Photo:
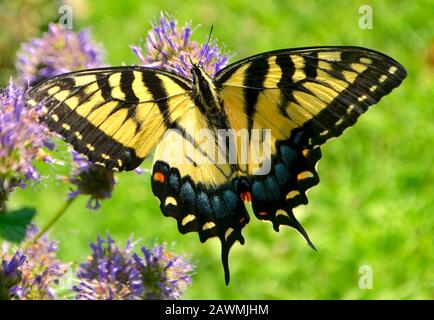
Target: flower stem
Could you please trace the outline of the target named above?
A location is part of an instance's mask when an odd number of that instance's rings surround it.
[[[0,178],[0,215],[4,215],[6,214],[7,206],[6,206],[9,196],[10,190],[8,190],[6,180]]]
[[[76,197],[72,197],[72,198],[67,199],[63,206],[59,208],[59,209],[55,215],[46,223],[34,237],[25,243],[23,247],[27,248],[37,241],[40,237],[52,227],[64,214],[73,201],[77,198]]]
[[[0,187],[0,215],[5,215],[6,213],[6,204],[8,197],[8,195],[6,191],[2,189],[1,185]]]

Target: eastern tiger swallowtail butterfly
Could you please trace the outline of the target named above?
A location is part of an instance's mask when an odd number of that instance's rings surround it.
[[[44,120],[52,130],[63,136],[77,151],[86,155],[93,162],[112,170],[133,170],[155,149],[153,168],[151,178],[152,191],[159,200],[163,215],[175,218],[180,233],[197,232],[202,243],[211,237],[218,237],[221,242],[225,281],[229,282],[228,254],[235,241],[245,243],[241,231],[250,220],[244,201],[250,202],[257,219],[270,221],[277,232],[282,224],[292,227],[301,233],[309,245],[313,246],[307,234],[293,214],[293,208],[301,204],[307,204],[306,190],[320,182],[315,166],[321,157],[320,146],[330,138],[339,136],[345,129],[353,125],[361,114],[400,84],[406,76],[406,71],[398,62],[381,53],[358,47],[311,47],[295,49],[287,49],[263,53],[236,62],[224,68],[212,78],[197,64],[191,65],[191,79],[160,70],[138,66],[112,67],[74,72],[57,76],[36,85],[28,94],[28,102],[31,106],[43,100],[46,112]],[[249,159],[243,163],[235,161],[205,161],[198,163],[195,159],[208,156],[202,147],[206,145],[219,154],[225,154],[229,145],[201,141],[197,133],[204,128],[217,137],[221,129],[248,132],[247,155],[254,155],[251,131],[266,129],[271,133],[268,145],[270,152],[262,154],[255,163]],[[174,140],[188,147],[189,152],[174,152]],[[266,162],[268,171],[258,174],[259,167]],[[240,145],[236,144],[236,161],[240,155]]]

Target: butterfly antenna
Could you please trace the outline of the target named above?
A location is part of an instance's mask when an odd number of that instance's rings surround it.
[[[184,65],[184,66],[189,67],[188,64],[178,59],[177,59],[163,51],[163,50],[155,45],[153,45],[154,49],[155,49],[169,59]],[[191,60],[189,56],[190,62]]]
[[[213,30],[213,26],[211,26],[211,27],[207,41],[204,49],[201,53],[201,55],[200,55],[198,64],[200,64],[202,60],[202,59],[209,50],[209,45],[211,38]]]
[[[189,52],[187,52],[187,56],[191,64],[192,67],[194,64],[194,62],[193,62]]]

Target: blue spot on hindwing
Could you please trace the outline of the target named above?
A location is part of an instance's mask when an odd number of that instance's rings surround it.
[[[280,186],[282,187],[287,184],[290,180],[290,176],[289,172],[285,167],[283,164],[279,163],[275,165],[274,170],[274,174],[279,185]]]
[[[173,172],[172,172],[169,177],[168,180],[168,187],[169,187],[171,192],[177,193],[179,189],[179,175]]]
[[[212,205],[217,218],[223,218],[229,214],[228,209],[224,203],[220,196],[214,196],[212,199]]]
[[[266,194],[269,201],[273,202],[279,199],[280,195],[280,189],[274,176],[270,175],[268,175],[265,180],[264,182],[266,191]]]
[[[263,184],[262,181],[258,180],[256,181],[254,181],[252,185],[252,195],[253,199],[258,200],[262,202],[265,202],[266,200],[266,192]]]
[[[200,215],[201,215],[208,216],[206,217],[212,216],[212,207],[209,199],[206,193],[202,191],[200,191],[197,195],[197,210]]]
[[[288,146],[284,145],[280,146],[280,152],[282,160],[284,164],[287,168],[291,170],[294,166],[297,159],[297,152]]]
[[[223,198],[229,210],[230,211],[234,211],[238,206],[239,201],[240,201],[237,195],[231,190],[225,190],[223,193]]]
[[[195,192],[190,182],[186,181],[182,186],[180,192],[180,199],[184,206],[188,208],[188,210],[192,210],[195,208],[196,196]]]

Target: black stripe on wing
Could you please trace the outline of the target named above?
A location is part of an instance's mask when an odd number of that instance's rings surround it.
[[[247,127],[249,134],[253,126],[253,117],[256,111],[256,106],[260,92],[260,91],[254,88],[261,88],[266,78],[268,71],[268,64],[266,60],[262,59],[257,60],[253,61],[245,71],[244,86],[245,112],[248,118],[248,127]]]

